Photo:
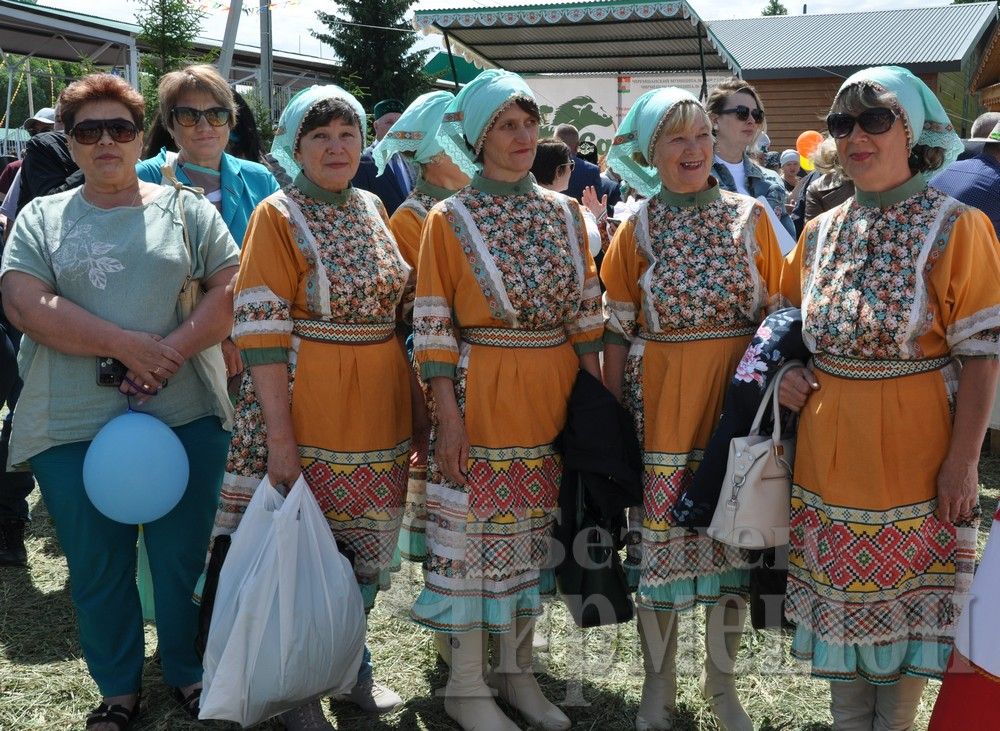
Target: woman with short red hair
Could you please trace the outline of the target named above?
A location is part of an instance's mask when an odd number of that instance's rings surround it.
[[[68,86],[59,99],[72,156],[86,177],[82,187],[33,200],[21,211],[3,256],[2,299],[9,320],[23,333],[20,367],[24,385],[14,414],[10,456],[14,464],[30,462],[67,560],[84,659],[104,698],[86,722],[93,731],[122,731],[138,716],[144,655],[143,620],[135,578],[138,528],[106,517],[88,499],[83,482],[83,463],[92,439],[107,422],[131,409],[150,414],[169,425],[184,446],[191,474],[181,501],[165,516],[143,525],[156,601],[158,647],[165,679],[188,713],[196,716],[203,668],[194,648],[198,610],[190,599],[200,574],[225,467],[232,408],[223,384],[200,365],[202,352],[217,349],[232,327],[232,297],[225,290],[237,271],[238,252],[221,216],[202,195],[139,181],[135,168],[142,146],[144,99],[122,79],[108,74],[92,74]],[[191,278],[200,280],[204,296],[186,317],[177,296]],[[95,377],[100,362],[114,362],[114,368]]]

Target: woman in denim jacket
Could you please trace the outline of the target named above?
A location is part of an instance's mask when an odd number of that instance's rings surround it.
[[[763,196],[791,236],[795,236],[794,226],[785,209],[786,193],[784,185],[779,175],[756,164],[745,151],[766,128],[764,109],[756,90],[749,84],[735,77],[718,85],[709,96],[706,107],[712,121],[716,142],[715,157],[712,173],[723,190],[745,194],[755,198]]]

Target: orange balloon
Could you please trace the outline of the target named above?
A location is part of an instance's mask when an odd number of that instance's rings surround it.
[[[822,142],[823,138],[822,133],[811,130],[807,130],[799,135],[796,142],[796,151],[803,157],[809,157]]]

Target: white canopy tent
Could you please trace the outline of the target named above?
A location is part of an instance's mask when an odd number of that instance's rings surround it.
[[[474,7],[455,7],[444,0],[438,8],[416,10],[412,26],[425,33],[443,34],[449,53],[454,50],[479,67],[497,67],[523,74],[560,73],[594,73],[615,74],[679,72],[700,72],[702,76],[702,95],[707,94],[707,71],[726,71],[740,75],[740,66],[685,0],[665,2],[650,0],[578,0],[574,2],[526,3],[515,0],[495,0],[493,4],[476,3]]]
[[[137,88],[139,84],[138,58],[141,47],[137,39],[139,28],[137,24],[111,20],[83,13],[21,3],[14,0],[0,0],[0,60],[7,72],[5,129],[20,122],[9,118],[15,78],[19,77],[26,57],[76,62],[87,60],[121,75]],[[297,90],[316,83],[328,83],[339,76],[340,68],[336,60],[283,51],[271,51],[269,45],[263,52],[273,59],[270,86],[277,87],[280,101],[285,101]],[[261,48],[235,43],[234,38],[229,40],[227,77],[232,85],[257,85],[261,80]],[[195,50],[200,52],[219,51],[222,41],[199,37],[194,43]],[[30,112],[36,111],[29,100]],[[0,139],[0,150],[5,145]]]

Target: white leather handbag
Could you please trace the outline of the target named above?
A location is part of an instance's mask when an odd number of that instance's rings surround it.
[[[745,549],[764,549],[788,543],[791,485],[795,448],[794,436],[782,439],[778,397],[781,380],[787,371],[804,365],[798,360],[788,362],[775,374],[765,391],[748,436],[735,438],[731,440],[726,473],[720,495],[708,532],[709,536],[723,543]],[[770,435],[760,435],[761,421],[770,402],[773,412],[774,427]]]

